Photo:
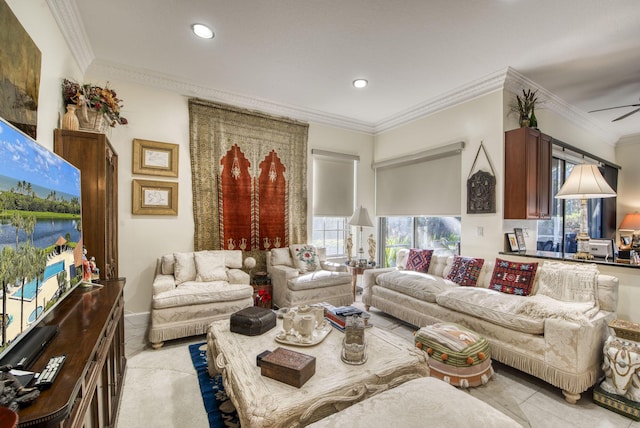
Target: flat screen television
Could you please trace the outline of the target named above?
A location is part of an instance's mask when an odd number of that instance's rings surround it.
[[[40,145],[30,137],[0,118],[0,291],[1,295],[0,320],[0,365],[10,364],[15,367],[27,369],[29,364],[37,355],[31,355],[31,361],[18,355],[20,346],[45,346],[28,342],[50,340],[58,330],[39,326],[39,322],[82,281],[81,185],[79,169]]]

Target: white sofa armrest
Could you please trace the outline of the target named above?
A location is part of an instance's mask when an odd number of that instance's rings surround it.
[[[383,273],[389,272],[397,270],[394,266],[389,268],[378,268],[368,269],[364,270],[363,275],[363,280],[362,284],[364,289],[368,289],[374,286],[376,283],[377,276]]]
[[[336,272],[347,272],[348,270],[347,266],[343,264],[332,262],[324,261],[320,261],[320,267],[324,270],[326,270]]]
[[[243,284],[250,285],[250,275],[245,272],[239,269],[229,269],[227,272],[228,280],[230,284]]]
[[[285,301],[285,297],[288,285],[286,284],[290,279],[297,278],[299,275],[298,269],[287,266],[281,265],[270,266],[269,272],[271,276],[271,280],[273,289],[273,303],[279,306]]]
[[[159,274],[155,276],[152,286],[154,296],[160,293],[167,291],[173,290],[175,287],[175,277],[172,275],[167,275]]]

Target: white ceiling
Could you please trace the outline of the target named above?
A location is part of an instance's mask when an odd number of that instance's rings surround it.
[[[614,124],[610,120],[634,109],[630,107],[596,113],[586,113],[599,108],[640,103],[640,0],[244,0],[47,0],[81,67],[100,69],[180,91],[186,95],[230,101],[248,99],[286,111],[307,113],[361,129],[381,130],[381,125],[399,120],[408,113],[511,67],[556,97],[584,119],[613,138],[640,134],[640,112]],[[198,39],[190,32],[190,24],[198,22],[211,26],[217,36],[211,40]],[[369,87],[356,91],[350,84],[356,78],[368,79]]]

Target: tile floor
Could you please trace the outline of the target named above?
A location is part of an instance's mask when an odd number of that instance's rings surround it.
[[[486,385],[468,390],[470,394],[486,402],[511,417],[525,427],[541,428],[552,427],[585,427],[640,428],[640,423],[610,411],[594,404],[591,390],[584,393],[576,406],[566,402],[560,390],[538,379],[498,363],[494,363],[495,377]],[[146,317],[125,317],[126,354],[130,362],[144,359],[144,365],[152,365],[155,351],[150,348],[145,337],[148,321]],[[375,309],[371,309],[372,320],[377,327],[386,329],[412,341],[414,328]],[[143,423],[136,422],[125,416],[125,412],[121,412],[117,427],[124,428],[159,426],[174,426],[168,423],[166,414],[162,416],[164,422],[158,421],[158,426],[147,418]],[[205,337],[201,336],[170,343],[167,348],[185,347],[185,358],[189,358],[186,350],[187,344],[205,341]],[[138,377],[132,374],[141,368],[129,365],[125,379],[124,396]],[[153,415],[153,409],[144,410],[145,403],[153,403],[153,400],[139,401],[136,408],[143,413]],[[200,403],[189,405],[191,412],[205,412]],[[198,387],[194,369],[191,381],[194,389]],[[181,395],[173,394],[174,398]],[[150,384],[150,391],[154,390]]]

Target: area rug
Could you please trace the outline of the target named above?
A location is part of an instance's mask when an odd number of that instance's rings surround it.
[[[206,349],[206,343],[195,344],[189,345],[189,351],[194,366],[196,370],[204,406],[208,416],[209,424],[210,428],[241,427],[237,413],[233,404],[225,392],[221,375],[210,377],[207,370]]]

